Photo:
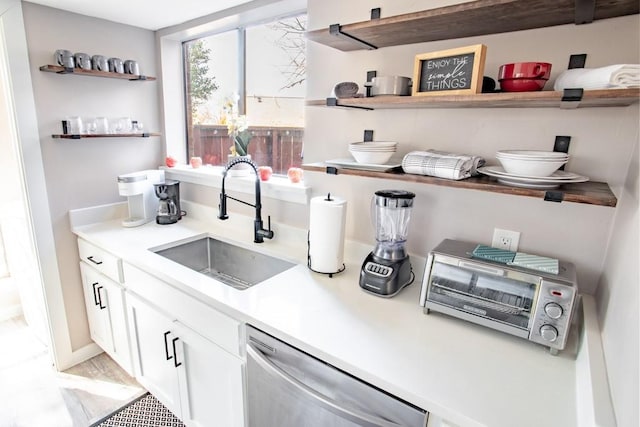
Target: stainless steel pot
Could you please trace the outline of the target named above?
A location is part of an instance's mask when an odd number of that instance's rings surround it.
[[[412,80],[408,77],[398,76],[382,76],[380,77],[373,77],[371,82],[366,82],[365,86],[370,88],[370,96],[388,96],[392,95],[399,96],[406,96],[411,95]]]

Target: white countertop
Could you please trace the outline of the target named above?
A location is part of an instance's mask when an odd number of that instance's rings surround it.
[[[425,315],[419,305],[420,279],[393,298],[381,298],[362,291],[358,284],[360,264],[372,247],[350,242],[345,247],[346,271],[331,278],[306,269],[306,231],[274,226],[276,238],[261,245],[253,243],[252,220],[233,215],[234,221],[219,222],[212,211],[209,220],[198,220],[191,212],[177,224],[159,225],[151,223],[135,228],[123,228],[118,220],[74,226],[75,233],[139,268],[192,295],[238,320],[249,323],[317,357],[405,400],[460,426],[559,426],[577,426],[575,341],[577,333],[573,332],[568,351],[552,356],[546,348],[512,336],[438,314]],[[294,260],[301,265],[246,290],[239,291],[155,254],[148,249],[206,233],[264,252]],[[414,267],[421,275],[425,258],[415,258]]]

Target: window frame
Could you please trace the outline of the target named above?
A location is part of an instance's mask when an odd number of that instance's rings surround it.
[[[163,158],[170,155],[183,165],[188,164],[187,151],[185,79],[183,42],[221,33],[242,27],[261,24],[301,14],[307,13],[306,0],[294,0],[266,1],[257,0],[175,26],[157,30],[156,35],[159,70],[159,83],[161,87],[161,103]],[[265,188],[265,196],[297,203],[308,204],[311,188],[306,183],[290,184],[286,178],[273,177],[268,181],[262,183]],[[177,168],[165,169],[167,177],[184,180],[188,182],[219,189],[223,167],[200,168],[203,170],[192,170],[187,166]],[[238,191],[251,193],[254,187],[249,182],[239,185]],[[273,191],[268,190],[273,186]]]

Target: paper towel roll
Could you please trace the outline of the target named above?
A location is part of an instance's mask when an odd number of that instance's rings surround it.
[[[312,198],[310,204],[309,235],[309,268],[319,273],[339,273],[343,268],[344,245],[346,210],[347,205],[346,200],[329,195],[325,196]]]

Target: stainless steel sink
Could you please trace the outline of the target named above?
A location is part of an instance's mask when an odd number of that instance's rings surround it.
[[[295,266],[295,264],[241,247],[209,237],[204,237],[197,240],[158,250],[151,250],[155,253],[196,271],[220,281],[239,290],[244,290]]]

